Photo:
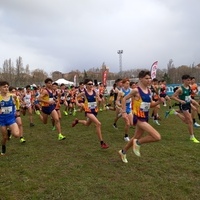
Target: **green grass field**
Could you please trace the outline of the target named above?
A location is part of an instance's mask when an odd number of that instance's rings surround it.
[[[23,117],[24,129],[26,144],[20,144],[19,139],[12,138],[7,144],[7,155],[0,157],[0,200],[6,200],[59,199],[104,200],[133,199],[152,200],[163,199],[176,200],[199,199],[200,191],[200,144],[192,143],[189,139],[187,128],[175,115],[171,116],[167,119],[164,119],[164,113],[166,108],[162,106],[161,117],[162,115],[161,127],[150,122],[160,133],[163,139],[159,142],[143,145],[141,148],[142,157],[138,157],[130,150],[127,154],[128,164],[123,163],[119,157],[118,152],[125,144],[123,137],[124,122],[121,118],[118,123],[118,131],[112,127],[114,116],[114,111],[104,111],[99,113],[98,117],[102,123],[102,132],[105,140],[109,145],[110,149],[101,149],[95,130],[94,125],[86,127],[80,124],[71,129],[71,123],[74,118],[73,116],[63,116],[61,122],[64,136],[66,134],[66,140],[62,141],[58,141],[56,131],[52,131],[51,120],[46,126],[40,123],[38,116],[34,115],[35,127],[29,128],[28,116]],[[200,139],[200,129],[195,128],[196,139]],[[84,119],[84,113],[77,113],[78,118]],[[130,136],[135,132],[131,127]]]

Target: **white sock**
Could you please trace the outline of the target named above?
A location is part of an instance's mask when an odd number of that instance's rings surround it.
[[[194,134],[192,134],[191,136],[190,134],[190,139],[193,139],[194,138]]]

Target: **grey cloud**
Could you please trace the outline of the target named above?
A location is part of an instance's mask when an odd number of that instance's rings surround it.
[[[148,67],[157,59],[161,68],[166,67],[168,61],[172,58],[176,65],[196,63],[200,62],[198,55],[199,47],[198,43],[199,33],[199,25],[198,20],[200,15],[198,11],[200,4],[199,0],[193,0],[189,1],[183,0],[168,0],[164,1],[154,0],[150,1],[146,0],[142,1],[130,0],[79,0],[69,1],[59,0],[28,1],[20,0],[16,1],[6,0],[2,0],[0,10],[0,23],[1,33],[0,44],[2,48],[7,44],[2,55],[1,63],[3,63],[3,59],[14,57],[15,60],[20,54],[30,67],[41,67],[48,66],[47,71],[52,71],[58,66],[66,72],[76,68],[83,69],[87,69],[93,67],[100,67],[104,61],[112,71],[118,72],[118,58],[117,49],[124,49],[123,60],[123,70],[135,67]]]

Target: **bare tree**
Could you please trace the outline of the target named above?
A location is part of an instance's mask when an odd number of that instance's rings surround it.
[[[43,85],[44,84],[44,80],[48,77],[48,74],[43,70],[39,69],[35,69],[35,70],[31,72],[32,78],[32,83],[33,83],[37,85]]]
[[[3,66],[1,70],[1,79],[4,80],[8,81],[10,85],[13,85],[14,83],[14,78],[15,74],[14,73],[14,69],[11,59],[7,60],[5,60],[3,64]]]
[[[15,74],[16,72],[15,80],[16,86],[23,86],[24,81],[24,77],[23,75],[24,71],[22,57],[19,56],[18,60],[17,58],[16,61],[16,65]]]

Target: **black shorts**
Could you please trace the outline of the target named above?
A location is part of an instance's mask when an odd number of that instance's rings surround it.
[[[179,109],[182,111],[187,111],[188,110],[191,114],[191,104],[189,103],[185,103],[187,104],[181,104],[179,105]]]

